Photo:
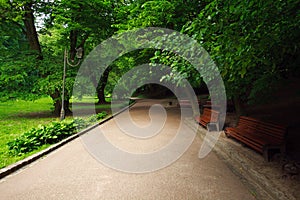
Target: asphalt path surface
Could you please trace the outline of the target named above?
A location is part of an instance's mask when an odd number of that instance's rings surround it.
[[[158,166],[153,164],[153,171],[146,173],[131,173],[125,172],[111,168],[109,163],[102,163],[97,156],[90,154],[88,144],[84,142],[82,137],[76,139],[26,167],[0,180],[0,200],[19,199],[111,199],[228,199],[236,200],[245,199],[255,199],[249,188],[243,184],[242,180],[237,176],[212,152],[202,159],[198,158],[199,149],[202,143],[200,137],[196,136],[189,147],[179,159],[169,165],[158,170],[154,168]],[[140,139],[132,137],[124,133],[118,126],[114,118],[85,134],[85,137],[92,138],[98,134],[103,134],[107,139],[111,143],[119,148],[131,153],[140,154],[158,151],[170,142],[175,136],[181,120],[180,115],[180,111],[177,107],[169,106],[166,102],[155,100],[146,100],[136,103],[130,110],[130,114],[134,122],[143,128],[151,123],[149,115],[149,106],[155,103],[162,103],[166,108],[167,117],[162,129],[154,136],[144,139]],[[192,130],[184,125],[183,129],[187,132]],[[118,159],[123,162],[122,156]]]

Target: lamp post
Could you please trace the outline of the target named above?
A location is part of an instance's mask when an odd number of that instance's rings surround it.
[[[72,66],[70,67],[75,67],[79,65],[83,56],[83,50],[80,46],[77,50],[76,48],[76,57],[78,58],[78,62],[75,64],[70,63],[68,59],[68,52],[66,48],[64,51],[64,61],[63,76],[62,93],[62,100],[61,107],[60,120],[64,120],[65,118],[64,100],[65,96],[65,89],[66,75],[66,71],[67,65]],[[72,62],[74,62],[73,60]]]

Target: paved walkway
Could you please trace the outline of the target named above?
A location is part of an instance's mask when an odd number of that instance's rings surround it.
[[[157,171],[141,174],[135,174],[116,171],[101,164],[90,155],[85,148],[81,138],[76,139],[21,170],[5,178],[0,181],[0,199],[48,199],[152,199],[238,199],[255,199],[249,190],[235,174],[212,152],[206,157],[200,160],[198,157],[198,152],[202,142],[200,138],[196,136],[192,144],[186,152],[174,163],[169,166]],[[130,151],[137,153],[156,150],[169,142],[174,136],[180,120],[180,111],[175,107],[166,108],[168,116],[164,127],[160,133],[152,138],[133,142],[132,139],[128,139],[117,127],[113,119],[91,131],[89,134],[96,134],[106,130],[110,132],[106,135],[110,141]],[[141,125],[145,125],[149,122],[148,111],[149,106],[154,101],[142,101],[133,106],[130,112],[132,117],[135,122]],[[186,131],[190,131],[190,128],[186,127]]]

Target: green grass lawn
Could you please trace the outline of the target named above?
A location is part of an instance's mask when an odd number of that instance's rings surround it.
[[[44,146],[37,150],[33,152],[20,156],[15,156],[9,153],[7,145],[8,142],[14,140],[14,139],[32,128],[36,127],[40,124],[46,124],[60,119],[52,115],[51,109],[53,108],[51,98],[42,98],[33,102],[29,101],[16,101],[0,102],[0,169],[37,152],[49,146]],[[86,108],[91,107],[91,103],[95,102],[95,98],[85,98],[79,102],[83,102],[83,109]],[[104,110],[110,110],[110,104],[103,105],[96,105],[97,111]]]
[[[30,154],[26,154],[22,156],[16,156],[10,155],[8,151],[7,142],[11,141],[20,135],[34,127],[36,127],[40,124],[46,124],[52,121],[58,120],[58,118],[54,117],[51,112],[52,104],[52,100],[49,98],[42,98],[33,102],[29,101],[14,101],[4,102],[0,103],[0,165],[0,169],[6,166],[24,158],[36,152],[31,152]],[[38,151],[47,147],[45,146],[36,151]]]

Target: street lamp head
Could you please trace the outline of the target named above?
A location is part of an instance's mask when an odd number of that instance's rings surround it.
[[[84,48],[80,47],[76,49],[76,56],[78,59],[82,59],[83,55],[83,49]]]

